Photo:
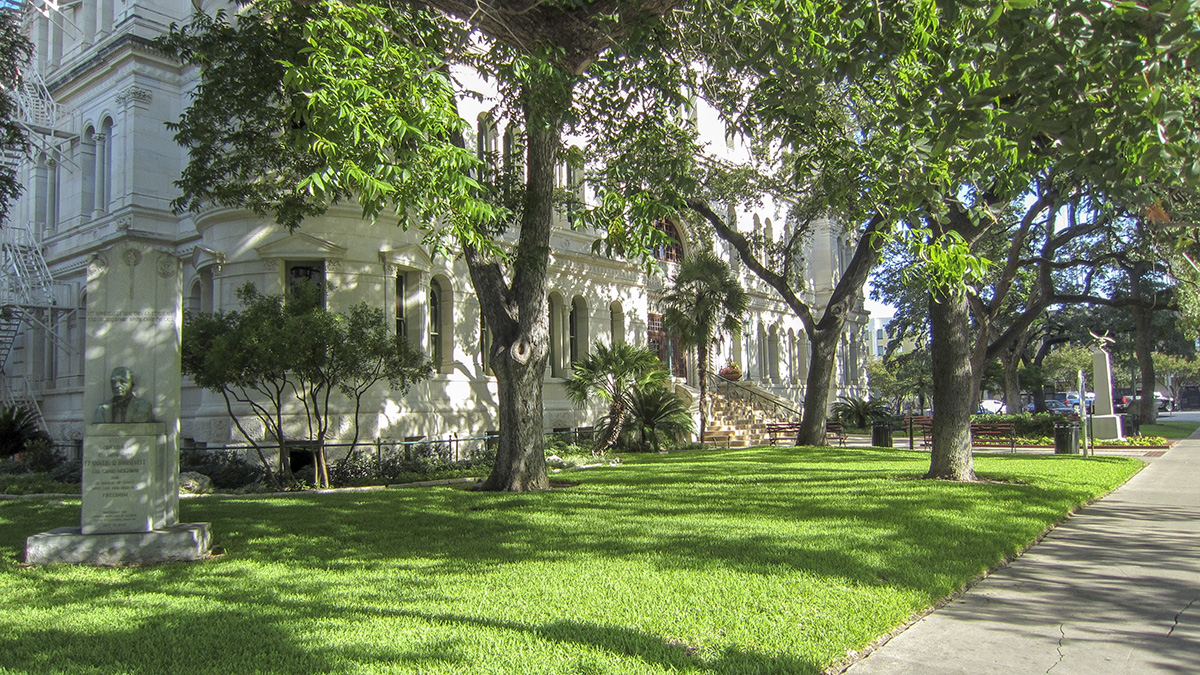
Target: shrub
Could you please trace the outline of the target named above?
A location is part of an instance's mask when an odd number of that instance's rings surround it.
[[[865,428],[870,426],[875,422],[893,422],[894,415],[886,403],[881,400],[868,400],[858,397],[839,396],[839,401],[830,408],[832,416],[846,426],[857,428]]]
[[[0,457],[10,457],[22,452],[26,449],[27,444],[34,441],[43,441],[49,444],[50,438],[41,428],[37,417],[33,411],[21,406],[4,406],[0,411]]]
[[[80,484],[82,481],[82,472],[83,466],[80,460],[70,459],[72,460],[65,460],[50,471],[49,475],[51,479],[57,482],[65,484]]]
[[[981,414],[972,416],[972,422],[987,423],[1008,423],[1012,424],[1016,436],[1026,438],[1053,437],[1055,424],[1064,420],[1063,416],[1047,413],[1031,413],[1023,412],[1015,414]]]
[[[50,474],[43,472],[39,473],[29,473],[18,475],[8,474],[0,484],[0,494],[18,495],[52,493],[78,494],[79,490],[78,482],[73,484],[57,481]]]
[[[636,390],[631,400],[631,413],[630,426],[639,433],[641,441],[635,448],[642,450],[658,452],[660,439],[673,440],[693,431],[693,422],[688,406],[673,392],[659,387],[652,387],[645,390]]]
[[[448,445],[437,443],[421,443],[401,446],[386,446],[380,457],[371,452],[356,451],[335,463],[330,472],[331,483],[340,486],[350,486],[386,483],[401,483],[464,477],[474,477],[487,474],[495,460],[495,449],[487,449],[468,459],[455,460]]]
[[[243,488],[259,483],[265,475],[262,467],[247,461],[239,452],[228,450],[212,450],[201,448],[185,448],[181,450],[180,463],[180,471],[200,473],[210,478],[215,489],[231,490]]]

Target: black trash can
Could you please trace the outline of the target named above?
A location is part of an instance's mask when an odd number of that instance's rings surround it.
[[[873,424],[872,431],[872,446],[891,448],[893,445],[893,427],[891,422],[880,422],[878,421]]]
[[[1121,416],[1122,426],[1122,432],[1124,436],[1140,436],[1140,424],[1141,420],[1139,415],[1133,414],[1125,414]]]
[[[1054,428],[1055,454],[1079,454],[1079,424],[1075,422],[1060,422],[1055,424]]]

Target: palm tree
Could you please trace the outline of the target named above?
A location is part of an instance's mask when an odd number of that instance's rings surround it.
[[[41,428],[37,416],[31,409],[19,406],[4,406],[0,411],[0,458],[12,456],[23,451],[31,441],[40,440],[50,441],[50,437]]]
[[[664,382],[668,376],[657,354],[646,348],[620,343],[611,348],[597,341],[587,357],[574,363],[572,376],[565,384],[567,395],[575,404],[583,406],[592,395],[609,403],[609,411],[601,432],[601,437],[594,451],[599,454],[604,452],[615,444],[626,422],[630,408],[630,398],[636,388],[650,387]]]
[[[661,387],[652,387],[644,390],[637,390],[633,395],[631,403],[631,415],[634,425],[639,428],[644,438],[648,439],[651,450],[657,452],[659,448],[658,438],[660,433],[668,437],[676,437],[684,433],[690,433],[693,429],[693,421],[687,407],[676,393]]]
[[[664,317],[664,323],[669,332],[678,336],[683,347],[697,349],[699,376],[700,443],[704,442],[706,425],[706,400],[709,347],[719,341],[722,331],[737,335],[741,331],[742,319],[748,308],[748,302],[745,292],[727,264],[711,251],[701,251],[681,261],[670,291],[664,299],[667,307]]]
[[[873,423],[891,421],[894,416],[885,401],[879,400],[868,400],[858,397],[840,396],[839,401],[831,407],[832,416],[848,426],[859,428],[864,428]]]

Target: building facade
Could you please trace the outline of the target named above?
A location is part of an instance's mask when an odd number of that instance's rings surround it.
[[[217,208],[197,214],[174,214],[170,204],[187,157],[166,126],[185,110],[199,74],[163,56],[151,43],[173,23],[185,23],[197,3],[207,12],[228,3],[179,0],[92,0],[76,3],[27,0],[21,5],[24,24],[37,49],[20,94],[33,149],[17,166],[25,190],[2,229],[11,251],[31,251],[44,271],[26,269],[14,255],[5,264],[7,318],[17,318],[4,348],[3,383],[8,401],[37,405],[53,438],[61,442],[82,438],[84,414],[98,402],[85,400],[83,379],[108,376],[84,372],[85,354],[104,345],[86,334],[88,260],[125,239],[140,241],[183,260],[183,307],[192,313],[239,309],[236,289],[249,282],[265,293],[281,293],[300,278],[327,281],[327,307],[340,311],[362,301],[384,309],[390,322],[436,361],[436,373],[401,396],[377,386],[360,420],[363,438],[403,439],[475,436],[496,428],[496,386],[484,357],[486,336],[465,264],[422,245],[422,233],[365,221],[351,205],[307,221],[293,234],[247,211]],[[712,238],[681,224],[669,225],[679,243],[659,255],[664,275],[650,274],[635,261],[613,260],[591,253],[595,233],[570,229],[564,217],[553,233],[549,288],[552,353],[545,377],[546,429],[592,425],[599,411],[571,406],[562,388],[571,366],[595,341],[621,341],[654,347],[673,370],[679,392],[690,393],[698,381],[693,358],[679,350],[663,329],[660,303],[676,260]],[[712,360],[715,368],[729,359],[741,365],[747,385],[800,405],[810,352],[801,323],[766,285],[742,268],[732,250],[718,242],[717,251],[733,264],[750,296],[751,308],[743,335],[725,340]],[[185,442],[220,445],[242,440],[231,423],[223,397],[193,386],[184,378],[181,435]],[[827,221],[807,243],[808,299],[819,311],[853,250],[851,236]],[[839,354],[835,394],[865,393],[866,315],[860,304],[847,326]],[[783,236],[784,209],[768,208],[735,214],[740,229]],[[485,102],[464,103],[464,114],[476,121],[479,146],[504,142],[488,122]],[[699,110],[696,124],[724,142],[724,128],[713,113]],[[571,182],[573,172],[564,166],[563,184]]]

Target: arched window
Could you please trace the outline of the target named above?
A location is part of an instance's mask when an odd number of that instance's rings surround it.
[[[395,302],[396,334],[406,338],[409,334],[408,327],[410,286],[409,281],[409,272],[402,270],[396,272],[395,287]]]
[[[496,125],[491,113],[485,112],[478,115],[477,155],[484,164],[489,175],[495,169],[497,153],[497,132]]]
[[[105,118],[101,126],[101,133],[96,136],[96,202],[95,211],[100,212],[108,212],[112,197],[113,151],[113,130],[114,126],[112,118]]]
[[[781,340],[778,326],[774,325],[770,328],[768,340],[768,373],[771,380],[777,383],[781,382],[780,363],[782,359],[781,348]]]
[[[441,277],[431,279],[428,302],[429,322],[429,354],[434,364],[435,372],[447,372],[453,347],[451,326],[452,306],[452,296],[448,281]]]
[[[759,378],[764,381],[768,379],[769,370],[768,369],[768,347],[766,330],[763,324],[758,323],[758,364]]]
[[[788,378],[791,383],[796,385],[799,381],[799,366],[800,360],[799,348],[797,338],[794,330],[789,329],[788,334]]]
[[[550,348],[549,359],[549,376],[554,377],[566,377],[566,362],[564,355],[566,346],[564,338],[564,325],[567,319],[564,299],[559,293],[555,292],[548,295],[549,307],[549,344]]]
[[[485,318],[481,312],[480,319],[480,337],[479,342],[481,371],[482,375],[493,375],[491,359],[492,337]]]
[[[90,218],[95,210],[97,193],[96,189],[97,147],[97,131],[91,126],[87,126],[81,138],[79,164],[81,168],[81,184],[79,213],[85,220]]]
[[[576,296],[573,300],[569,316],[568,327],[569,361],[572,366],[577,360],[584,358],[587,354],[589,341],[589,331],[588,312],[586,303],[582,297]]]
[[[202,311],[201,279],[195,279],[191,285],[186,301],[185,311],[194,314]]]
[[[653,227],[665,235],[667,242],[656,246],[654,250],[654,257],[659,260],[670,262],[676,262],[682,259],[684,255],[682,244],[682,240],[677,229],[673,223],[665,220],[661,220],[654,223]]]
[[[610,342],[612,346],[625,343],[625,319],[623,307],[620,301],[613,301],[610,305]]]
[[[811,345],[808,339],[807,333],[800,333],[798,338],[799,342],[798,349],[798,360],[797,374],[798,378],[802,380],[807,381],[810,359],[811,361]]]

